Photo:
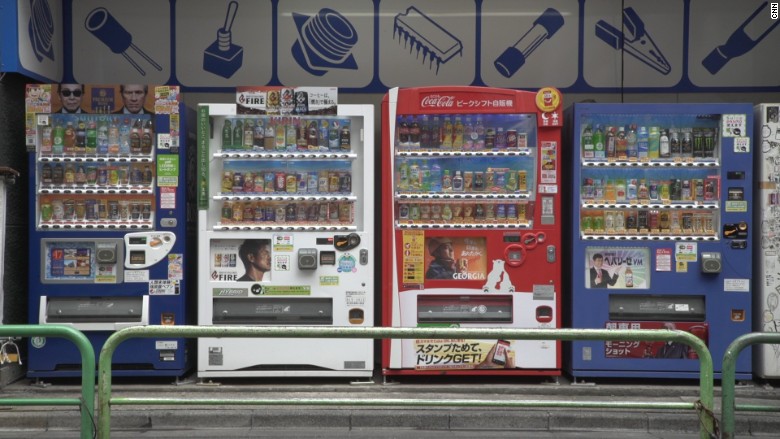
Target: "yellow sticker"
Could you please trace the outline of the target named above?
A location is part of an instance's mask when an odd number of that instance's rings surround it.
[[[536,101],[537,108],[543,112],[551,112],[558,108],[561,102],[561,94],[556,88],[550,87],[544,87],[537,92]]]

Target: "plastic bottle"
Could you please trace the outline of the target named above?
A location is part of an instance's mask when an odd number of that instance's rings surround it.
[[[57,121],[54,127],[52,134],[52,153],[56,155],[61,155],[64,151],[65,129],[60,121]]]
[[[503,127],[498,127],[496,133],[495,144],[495,148],[498,149],[506,149],[507,145],[506,132],[505,132]]]
[[[631,179],[628,184],[627,186],[626,197],[629,201],[637,199],[637,183],[636,179]]]
[[[464,125],[464,130],[463,134],[464,140],[463,150],[471,150],[475,149],[476,145],[477,137],[475,128],[472,121],[471,117],[466,117]]]
[[[421,189],[426,192],[430,191],[431,183],[431,170],[429,164],[428,166],[427,160],[424,160],[420,169]]]
[[[428,115],[423,115],[420,126],[420,147],[424,149],[430,149],[432,140],[431,139],[431,124]]]
[[[452,148],[455,150],[462,150],[464,145],[464,137],[465,129],[460,116],[456,116],[455,121],[453,128]]]
[[[620,128],[617,133],[615,143],[616,141],[616,154],[618,160],[628,160],[628,155],[626,134],[623,128]]]
[[[221,143],[221,148],[224,150],[228,150],[232,149],[232,124],[229,119],[225,119],[223,126],[222,132]]]
[[[153,141],[153,131],[152,120],[150,119],[144,123],[141,139],[141,153],[146,155],[150,155],[152,151]]]
[[[430,174],[430,192],[442,192],[442,173],[441,166],[435,161],[431,167]]]
[[[87,124],[86,131],[85,152],[88,154],[95,154],[97,147],[97,125],[95,120],[90,119]]]
[[[131,123],[129,118],[125,118],[123,122],[119,126],[119,137],[118,154],[129,154],[130,152]]]
[[[439,148],[441,145],[441,129],[442,129],[440,120],[439,116],[434,116],[431,126],[431,141],[430,148]]]
[[[441,149],[452,149],[453,145],[453,125],[450,117],[445,117],[442,130],[441,145]]]
[[[614,127],[609,127],[606,129],[605,138],[606,138],[605,142],[606,158],[613,159],[617,157],[616,144],[616,135]]]
[[[142,133],[141,119],[136,119],[136,121],[134,122],[130,132],[130,154],[139,154],[141,151],[141,131]]]
[[[413,148],[419,148],[421,145],[421,128],[419,122],[415,116],[411,116],[411,121],[409,125],[409,146]]]
[[[422,186],[421,181],[421,172],[420,168],[418,164],[413,162],[409,168],[409,185],[410,189],[415,190],[420,190]]]
[[[264,131],[264,140],[263,142],[265,151],[273,151],[275,148],[275,139],[276,133],[274,122],[271,118],[266,120]]]
[[[398,179],[398,188],[402,190],[409,190],[409,162],[405,159],[400,162],[399,166]]]
[[[455,175],[452,180],[452,190],[456,192],[462,192],[464,188],[463,182],[463,178],[462,174],[460,170],[456,170]]]
[[[600,125],[597,124],[592,136],[593,147],[594,147],[595,158],[600,159],[606,158],[605,145],[604,137],[604,133]]]
[[[244,124],[244,131],[242,148],[245,150],[252,150],[254,142],[254,123],[252,119],[247,119]]]
[[[231,145],[231,149],[241,149],[243,142],[243,123],[241,119],[236,119],[234,124]]]
[[[84,154],[86,147],[86,123],[83,119],[79,119],[76,126],[75,133],[76,138],[75,142],[74,151],[77,154]]]
[[[629,159],[638,158],[638,150],[637,139],[636,126],[632,123],[626,133],[626,147],[627,155]]]
[[[590,125],[585,125],[583,132],[581,136],[581,143],[583,158],[595,158],[595,149],[593,141],[593,134]]]
[[[474,129],[474,135],[472,136],[475,140],[474,144],[474,148],[480,150],[485,149],[485,127],[481,116],[477,116],[476,123]]]
[[[631,288],[634,286],[633,273],[633,272],[630,266],[627,266],[624,273],[624,279],[626,288]]]
[[[451,192],[452,190],[452,178],[449,170],[444,170],[444,173],[442,179],[442,184],[441,182],[443,192]]]
[[[671,156],[670,145],[670,141],[667,130],[661,130],[659,137],[659,158],[670,158]]]
[[[638,156],[641,160],[643,158],[645,159],[649,158],[649,134],[646,127],[640,126],[638,129],[636,134],[637,138],[637,144]]]
[[[109,124],[107,120],[102,119],[98,122],[97,135],[97,145],[96,150],[97,154],[105,155],[108,154],[109,148]]]
[[[398,146],[406,148],[410,146],[410,140],[409,125],[404,116],[398,116],[397,126],[398,128]]]
[[[299,118],[286,118],[287,122],[285,126],[285,143],[287,148],[294,149],[298,149],[298,127],[300,122]],[[244,130],[246,131],[246,121]],[[324,137],[327,139],[327,136]]]
[[[656,159],[660,157],[660,134],[658,126],[650,126],[648,132],[648,156],[651,160]]]

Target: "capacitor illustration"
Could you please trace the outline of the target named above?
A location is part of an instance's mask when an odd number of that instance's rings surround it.
[[[85,28],[108,47],[113,53],[120,54],[144,77],[146,74],[145,70],[126,52],[131,49],[159,71],[162,71],[162,67],[150,57],[136,46],[132,41],[132,36],[109,12],[106,8],[98,7],[91,11],[87,16],[85,22]]]
[[[402,13],[397,14],[394,19],[393,37],[398,36],[399,43],[403,43],[404,47],[408,47],[410,53],[415,52],[418,59],[422,53],[422,63],[427,63],[431,70],[435,62],[437,75],[440,65],[446,63],[456,55],[463,53],[463,44],[455,36],[418,9],[412,6]]]
[[[494,64],[499,73],[508,78],[515,74],[525,63],[528,57],[546,40],[552,37],[564,24],[564,20],[560,12],[552,8],[548,8],[533,22],[533,26],[512,46],[506,49],[494,62]]]

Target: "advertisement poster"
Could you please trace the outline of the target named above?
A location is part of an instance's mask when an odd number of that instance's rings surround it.
[[[591,289],[604,288],[625,289],[623,288],[650,289],[650,264],[651,260],[649,248],[598,247],[586,247],[586,288]]]
[[[686,344],[675,342],[651,341],[605,341],[605,358],[635,358],[658,359],[697,359],[697,353]],[[692,323],[684,322],[606,322],[606,329],[657,329],[680,330],[692,333],[708,344],[708,323],[700,322]]]
[[[425,236],[425,280],[485,280],[487,269],[487,251],[485,238],[472,238],[439,236],[435,237]]]
[[[481,340],[447,339],[431,340],[419,339],[414,341],[415,355],[415,368],[420,370],[471,369],[494,369],[515,368],[515,352],[511,347],[511,342],[504,340],[493,341]]]
[[[337,87],[256,87],[242,86],[236,88],[237,114],[299,115],[337,115],[338,91]]]
[[[212,281],[225,281],[254,282],[267,281],[271,279],[272,256],[271,239],[234,239],[232,240],[212,240],[210,248],[210,267]]]

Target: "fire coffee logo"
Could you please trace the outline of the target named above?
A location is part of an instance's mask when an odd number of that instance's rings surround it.
[[[455,100],[454,96],[430,95],[423,98],[421,102],[421,107],[426,108],[450,108],[454,107]]]
[[[211,276],[212,280],[217,281],[236,281],[238,277],[237,274],[233,273],[220,273],[216,271],[213,271]]]

